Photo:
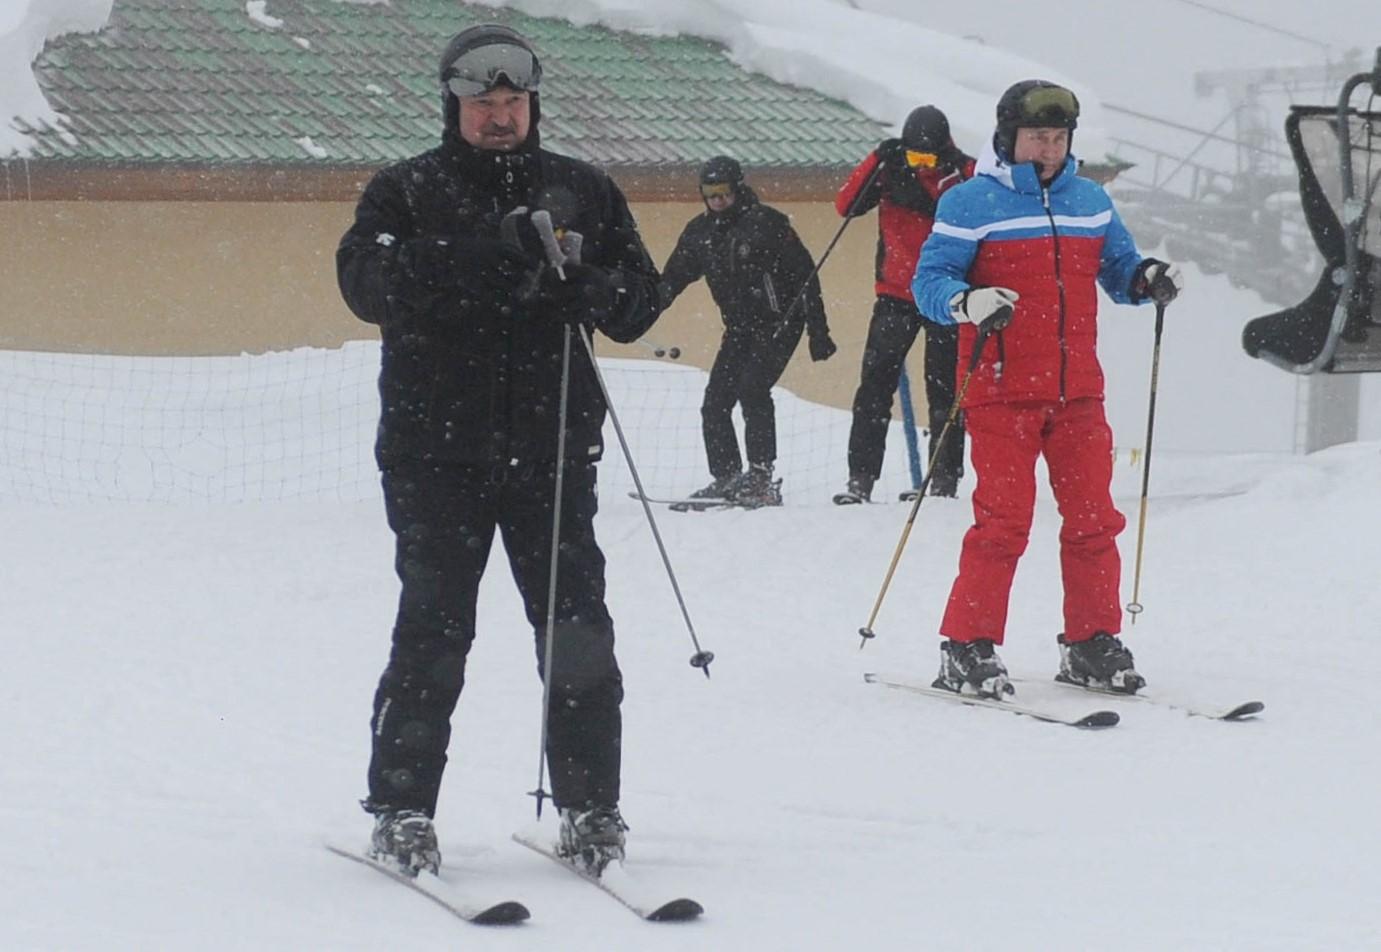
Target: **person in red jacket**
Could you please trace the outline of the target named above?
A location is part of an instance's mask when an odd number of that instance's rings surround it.
[[[975,177],[948,192],[937,208],[933,230],[922,249],[912,287],[918,307],[933,320],[948,321],[960,328],[959,365],[967,379],[963,400],[977,485],[973,493],[974,522],[964,538],[958,570],[940,626],[941,664],[935,687],[997,697],[1014,691],[994,647],[1002,644],[1015,568],[1027,545],[1035,505],[1037,460],[1043,456],[1059,513],[1064,630],[1059,636],[1059,680],[1131,694],[1146,684],[1121,640],[1120,561],[1115,539],[1126,523],[1110,496],[1114,441],[1104,413],[1104,376],[1097,355],[1098,285],[1118,304],[1170,303],[1183,286],[1177,266],[1141,255],[1105,190],[1079,174],[1070,147],[1080,108],[1072,91],[1044,80],[1028,80],[1013,85],[997,103],[995,136],[980,158]]]
[[[857,217],[877,206],[879,232],[874,305],[855,399],[848,451],[849,478],[846,490],[833,498],[840,505],[869,502],[874,483],[880,475],[895,394],[903,363],[924,322],[913,300],[910,284],[922,244],[930,234],[937,201],[943,192],[973,175],[974,160],[959,150],[952,140],[946,115],[934,105],[922,105],[909,113],[900,138],[886,139],[857,166],[836,196],[836,211],[843,217]],[[964,441],[962,425],[954,426],[942,447],[937,440],[955,397],[956,328],[926,322],[925,385],[929,414],[930,454],[935,470],[930,482],[930,494],[954,497],[964,470]]]

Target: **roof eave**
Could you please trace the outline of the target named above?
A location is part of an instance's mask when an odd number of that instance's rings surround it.
[[[228,202],[353,202],[380,165],[330,166],[255,164],[119,164],[47,159],[30,160],[0,159],[0,201],[183,201]],[[626,165],[606,166],[631,202],[698,201],[697,165]],[[832,201],[847,169],[836,167],[758,167],[750,171],[749,181],[773,201]]]

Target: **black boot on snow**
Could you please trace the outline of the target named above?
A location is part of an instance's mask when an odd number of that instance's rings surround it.
[[[728,497],[734,504],[746,508],[756,508],[782,505],[782,498],[780,490],[782,480],[773,478],[773,469],[771,465],[754,464],[738,478],[729,490]]]
[[[866,476],[850,476],[845,490],[834,495],[832,499],[835,505],[853,505],[871,502],[871,492],[874,481]]]
[[[1062,633],[1058,638],[1061,660],[1060,671],[1055,678],[1059,681],[1128,694],[1133,694],[1146,685],[1145,679],[1135,671],[1133,655],[1118,638],[1105,632],[1099,632],[1089,639],[1077,642],[1068,642]]]
[[[943,473],[938,471],[932,476],[928,491],[928,495],[936,497],[949,498],[957,498],[959,478],[951,473]]]
[[[732,488],[743,478],[740,472],[735,474],[722,477],[716,477],[706,486],[689,494],[688,499],[729,500]]]
[[[562,809],[558,854],[569,862],[598,877],[611,862],[622,862],[625,855],[625,832],[629,829],[616,806],[601,806],[586,810]]]
[[[436,874],[439,870],[441,858],[432,819],[421,811],[408,809],[394,810],[381,809],[369,811],[375,813],[375,824],[368,853],[369,858],[388,864],[405,876],[414,877],[423,870]]]
[[[986,639],[964,642],[949,639],[940,643],[941,659],[939,675],[931,686],[959,693],[997,699],[1016,693],[1009,679],[1007,670],[997,654],[992,640]]]

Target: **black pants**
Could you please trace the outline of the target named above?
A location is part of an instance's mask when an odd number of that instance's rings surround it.
[[[494,468],[413,462],[388,468],[382,476],[388,522],[396,537],[396,569],[403,584],[389,661],[377,689],[372,722],[373,752],[368,774],[370,806],[419,809],[434,814],[451,731],[450,720],[464,683],[466,657],[475,636],[477,595],[496,527],[500,531],[529,621],[535,630],[539,676],[544,673],[555,471],[554,464]],[[616,804],[619,798],[622,680],[615,658],[613,625],[605,605],[604,557],[595,540],[592,523],[597,507],[594,464],[569,464],[564,479],[547,746],[553,800],[558,807]]]
[[[784,371],[800,339],[801,331],[800,326],[780,339],[761,338],[744,334],[726,333],[711,369],[702,404],[702,429],[710,472],[716,480],[735,475],[742,471],[742,459],[732,420],[732,412],[736,403],[742,407],[746,456],[749,465],[770,466],[775,462],[777,451],[774,402],[770,391]]]
[[[924,369],[930,438],[928,458],[934,457],[944,423],[955,399],[958,328],[924,322],[912,302],[880,295],[875,303],[864,354],[859,386],[854,399],[848,454],[849,474],[875,480],[880,476],[893,403],[904,361],[923,324],[927,332]],[[931,487],[952,491],[964,472],[964,434],[961,420],[957,419],[936,462]]]

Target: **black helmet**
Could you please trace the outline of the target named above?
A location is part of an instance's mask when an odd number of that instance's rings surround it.
[[[458,97],[476,95],[503,86],[530,93],[533,131],[539,118],[538,89],[542,75],[542,67],[529,40],[509,26],[491,23],[472,26],[455,35],[448,43],[440,58],[439,74],[447,132],[452,135],[458,122]]]
[[[744,179],[742,168],[739,162],[730,156],[719,155],[711,158],[704,163],[700,171],[699,180],[700,185],[719,184],[741,185]]]
[[[944,113],[934,105],[924,105],[912,110],[904,124],[901,139],[904,148],[916,151],[937,154],[945,151],[952,143],[949,124]]]
[[[1000,156],[1009,162],[1013,154],[1016,132],[1020,128],[1063,128],[1069,130],[1071,143],[1079,114],[1079,103],[1073,92],[1052,82],[1037,79],[1021,81],[1011,86],[1001,97],[996,108],[997,130],[994,141]]]

